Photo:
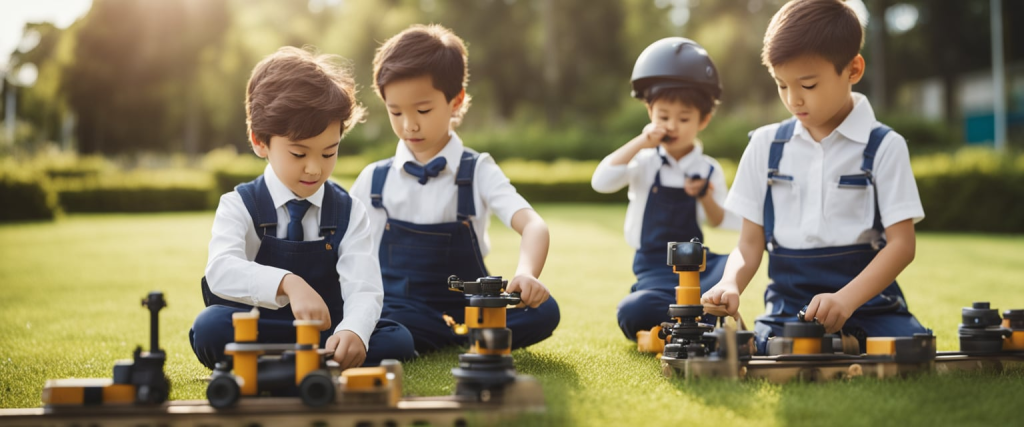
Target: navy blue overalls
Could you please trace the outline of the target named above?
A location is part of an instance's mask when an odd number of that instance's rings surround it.
[[[643,218],[640,249],[636,251],[633,269],[638,281],[631,287],[631,293],[618,304],[618,322],[621,330],[630,340],[636,340],[637,331],[646,330],[671,320],[667,314],[669,305],[676,303],[675,287],[679,284],[678,276],[667,263],[667,242],[688,242],[696,236],[703,242],[704,237],[697,219],[697,199],[691,196],[682,188],[665,187],[661,185],[660,168],[655,173],[655,180],[649,191]],[[727,256],[715,254],[708,250],[705,270],[700,276],[701,292],[705,292],[715,285],[722,277]],[[714,316],[704,316],[703,322],[714,323]],[[713,165],[706,178],[710,182]],[[663,157],[662,165],[667,164],[668,160]]]
[[[478,153],[467,149],[462,155],[455,182],[458,187],[457,221],[432,224],[416,224],[388,217],[381,241],[379,255],[385,294],[382,316],[406,326],[412,334],[417,352],[425,352],[452,345],[462,345],[467,342],[464,336],[455,335],[441,315],[446,313],[459,323],[464,323],[464,313],[467,302],[463,294],[448,290],[447,282],[448,276],[455,275],[464,280],[474,280],[488,275],[479,246],[478,238],[471,222],[476,213],[473,197],[473,179]],[[509,309],[507,313],[507,327],[513,331],[512,348],[529,346],[550,336],[559,322],[559,309],[553,297],[536,308]],[[374,208],[387,210],[383,203],[383,192],[388,173],[394,158],[378,162],[373,173],[371,189],[371,202]]]
[[[768,171],[768,185],[764,206],[764,228],[766,247],[769,254],[769,277],[771,281],[765,292],[766,313],[756,319],[755,332],[759,353],[764,354],[768,337],[781,335],[784,323],[797,321],[797,314],[816,294],[837,292],[865,269],[885,243],[883,237],[874,243],[810,249],[789,249],[781,247],[773,236],[775,215],[772,195],[773,187],[783,187],[792,182],[794,177],[780,173],[779,166],[786,143],[791,139],[796,121],[791,119],[780,124],[770,148]],[[908,310],[901,290],[895,280],[879,294],[857,309],[842,328],[843,333],[857,337],[863,350],[867,336],[910,336],[927,331]],[[862,174],[841,176],[837,185],[850,191],[874,191],[874,227],[880,234],[884,231],[877,199],[876,183],[872,173],[875,154],[885,136],[891,129],[884,124],[871,131],[868,143],[863,153]]]
[[[332,326],[321,333],[321,349],[344,316],[337,264],[342,239],[349,225],[352,198],[339,186],[331,182],[326,183],[321,213],[320,232],[323,240],[307,241],[291,241],[277,238],[276,229],[278,221],[275,207],[262,175],[255,180],[235,187],[251,216],[261,241],[260,247],[254,261],[259,264],[284,269],[303,278],[323,299],[329,309]],[[202,281],[202,293],[206,307],[196,319],[190,334],[190,342],[200,362],[212,369],[217,362],[224,359],[224,346],[234,340],[231,318],[233,313],[250,311],[253,306],[224,299],[212,293],[204,277]],[[374,366],[384,358],[409,359],[414,356],[410,334],[401,324],[381,319],[371,335],[365,365]],[[291,343],[296,341],[295,328],[292,323],[295,319],[290,306],[275,310],[259,307],[258,341],[262,343]]]

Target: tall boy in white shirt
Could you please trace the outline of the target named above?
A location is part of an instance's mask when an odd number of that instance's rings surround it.
[[[382,318],[395,320],[411,330],[417,350],[421,352],[464,343],[465,339],[454,334],[442,316],[446,315],[463,324],[466,301],[462,294],[447,290],[447,278],[452,274],[469,281],[489,274],[482,259],[489,252],[487,229],[491,213],[522,235],[519,263],[506,291],[520,292],[525,307],[507,311],[507,327],[512,330],[512,348],[529,346],[550,336],[560,320],[558,305],[538,278],[548,255],[549,235],[545,222],[518,193],[490,156],[467,149],[453,130],[469,106],[469,97],[464,90],[468,80],[467,54],[462,40],[445,27],[415,25],[387,40],[379,49],[374,60],[374,86],[389,112],[392,128],[399,140],[394,157],[368,166],[359,176],[352,188],[352,196],[369,205],[370,228],[379,256],[385,291]]]
[[[626,297],[618,304],[617,319],[621,330],[630,340],[637,340],[637,333],[669,321],[668,307],[676,302],[675,289],[679,282],[678,277],[666,263],[666,245],[670,242],[689,242],[692,238],[704,239],[700,224],[706,220],[711,226],[721,226],[726,216],[723,206],[727,193],[724,175],[717,161],[703,153],[703,145],[697,136],[710,122],[722,91],[717,70],[707,52],[694,41],[679,37],[670,37],[652,43],[638,57],[632,76],[633,95],[645,102],[651,121],[640,134],[603,159],[593,174],[592,187],[599,192],[612,194],[628,184],[629,203],[625,223],[626,240],[636,251],[632,267],[637,280]],[[726,258],[708,250],[705,271],[700,274],[701,288],[704,292],[720,280]],[[702,321],[713,323],[715,319],[708,317]]]
[[[268,343],[295,343],[294,320],[322,320],[321,347],[333,351],[333,359],[344,368],[376,363],[385,358],[409,359],[414,356],[411,334],[401,324],[379,319],[383,292],[365,207],[329,179],[337,159],[338,146],[345,131],[361,120],[364,110],[356,101],[353,79],[337,64],[337,58],[286,46],[256,65],[248,84],[246,107],[250,141],[255,153],[269,162],[263,175],[222,196],[214,220],[208,262],[202,285],[205,308],[197,317],[189,334],[192,347],[200,362],[211,368],[224,359],[224,345],[233,341],[232,314],[260,308],[258,341]]]
[[[868,99],[851,89],[863,76],[866,64],[859,52],[863,42],[863,29],[852,8],[838,0],[798,0],[788,3],[774,16],[765,35],[762,59],[776,81],[781,99],[794,118],[753,131],[725,206],[744,218],[739,244],[730,256],[721,282],[701,297],[706,309],[715,314],[737,314],[740,295],[758,268],[764,249],[768,249],[770,283],[765,295],[766,313],[757,319],[754,333],[763,354],[768,337],[780,335],[783,323],[797,321],[798,312],[806,305],[804,320],[820,322],[829,334],[840,331],[859,338],[862,350],[867,336],[908,336],[927,331],[910,312],[895,277],[915,258],[914,224],[924,217],[904,138],[876,120]]]

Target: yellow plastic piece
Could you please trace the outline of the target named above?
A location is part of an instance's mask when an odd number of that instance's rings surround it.
[[[505,307],[477,307],[467,306],[465,309],[465,326],[472,329],[493,328],[506,328],[506,311]]]
[[[317,350],[320,339],[320,335],[319,328],[323,322],[318,320],[296,320],[292,323],[296,328],[297,340],[297,344],[302,345],[312,345],[312,349],[306,350],[296,350],[295,369],[295,380],[296,386],[300,384],[307,374],[320,368],[320,356]]]
[[[1024,331],[1014,331],[1010,337],[1004,339],[1003,350],[1014,351],[1024,351]]]
[[[871,355],[895,355],[895,338],[889,337],[869,337],[867,340],[867,349],[866,354]]]
[[[104,404],[127,404],[134,403],[136,392],[136,386],[129,384],[112,384],[103,388],[102,397]]]
[[[240,395],[249,396],[257,395],[258,389],[257,379],[258,355],[262,352],[256,351],[225,351],[225,353],[233,356],[233,374],[241,380]]]
[[[45,385],[42,394],[42,402],[46,405],[79,405],[83,403],[84,399],[84,387],[79,385],[62,385],[59,381],[53,380],[48,380]]]
[[[387,385],[388,383],[386,367],[362,367],[360,368],[351,368],[342,372],[341,376],[345,382],[345,391],[359,391],[372,390],[380,386]]]
[[[232,314],[232,323],[234,328],[235,336],[234,341],[239,343],[252,342],[256,342],[258,333],[257,328],[259,313],[258,309],[254,308],[249,312],[241,312]]]
[[[479,347],[477,343],[473,343],[473,344],[467,352],[472,354],[491,355],[503,355],[511,353],[511,348],[497,349],[488,349]]]
[[[453,332],[457,335],[466,335],[468,332],[468,326],[464,324],[457,324],[453,318],[450,315],[444,314],[442,316],[448,327],[452,328]]]
[[[662,353],[666,342],[658,337],[661,328],[660,326],[656,326],[649,331],[641,331],[637,332],[638,351],[644,353]]]
[[[793,354],[817,354],[821,352],[822,340],[821,338],[793,338]]]

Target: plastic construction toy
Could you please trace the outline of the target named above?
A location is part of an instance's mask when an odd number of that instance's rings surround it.
[[[455,371],[458,382],[456,395],[411,397],[403,396],[403,367],[397,360],[384,360],[379,367],[365,367],[342,370],[326,350],[318,349],[319,331],[317,322],[296,321],[297,339],[295,344],[261,344],[257,342],[258,311],[237,314],[233,319],[236,341],[225,346],[231,360],[217,367],[207,388],[207,400],[184,400],[152,405],[166,400],[170,386],[162,372],[165,356],[158,346],[157,312],[165,305],[161,293],[152,293],[144,302],[152,313],[152,352],[136,350],[134,363],[117,363],[113,380],[50,380],[44,393],[45,408],[0,409],[0,426],[187,425],[323,425],[380,426],[403,425],[468,425],[469,421],[487,424],[528,412],[544,412],[545,405],[541,384],[531,377],[515,374],[510,356],[511,334],[505,326],[505,304],[518,303],[518,295],[503,293],[505,282],[498,278],[484,278],[476,282],[453,281],[451,285],[466,291],[471,305],[463,331],[472,331],[474,347]],[[498,283],[497,293],[491,286]]]
[[[453,369],[452,373],[456,380],[456,395],[467,398],[485,402],[504,397],[506,387],[518,381],[511,352],[512,340],[512,331],[506,327],[506,314],[507,306],[521,303],[520,293],[510,293],[504,292],[508,282],[499,276],[480,277],[475,281],[463,281],[454,275],[448,278],[448,285],[450,290],[464,293],[469,303],[465,310],[465,324],[457,324],[449,317],[445,317],[449,324],[457,334],[468,335],[470,348],[467,352],[459,356],[459,367]],[[527,376],[523,381],[532,381]]]
[[[232,355],[230,359],[217,364],[207,388],[207,396],[210,406],[220,409],[235,406],[240,397],[271,396],[298,396],[304,404],[310,407],[319,407],[332,403],[355,403],[394,406],[401,395],[399,386],[397,394],[391,384],[396,378],[395,367],[401,369],[397,361],[391,361],[382,367],[355,368],[346,370],[337,378],[329,371],[327,362],[333,354],[319,348],[321,320],[294,320],[297,338],[295,344],[262,344],[257,342],[259,311],[255,309],[249,312],[235,313],[232,318],[235,334],[235,342],[226,345],[225,354]],[[393,371],[389,372],[387,366],[391,366]]]
[[[167,400],[170,390],[170,383],[163,371],[166,355],[159,345],[159,311],[167,305],[162,293],[154,290],[142,302],[142,306],[148,308],[150,313],[150,351],[143,351],[141,346],[135,348],[132,360],[117,361],[113,369],[113,379],[70,379],[48,380],[42,392],[42,403],[49,408],[57,411],[62,407],[120,405],[159,405]]]
[[[729,326],[705,333],[705,337],[713,337],[707,356],[691,354],[685,359],[662,357],[662,371],[666,376],[691,378],[702,377],[759,378],[778,383],[794,380],[822,381],[863,376],[883,378],[918,373],[982,369],[999,372],[1009,365],[1024,365],[1024,310],[1006,310],[1001,320],[998,310],[991,309],[987,302],[977,302],[961,311],[963,323],[959,327],[961,350],[956,352],[936,352],[936,338],[930,332],[909,337],[866,337],[866,347],[862,352],[856,338],[851,336],[826,334],[823,327],[815,322],[793,322],[784,324],[783,335],[768,341],[768,356],[750,356],[747,336]]]
[[[676,303],[669,306],[667,316],[676,319],[675,323],[665,322],[649,331],[641,331],[637,333],[638,350],[642,352],[663,353],[662,357],[674,360],[708,356],[715,344],[716,336],[707,334],[714,329],[714,325],[700,322],[705,309],[700,302],[700,273],[704,271],[706,264],[706,250],[699,240],[695,238],[688,242],[670,242],[667,246],[667,262],[679,276],[679,284],[676,288]]]

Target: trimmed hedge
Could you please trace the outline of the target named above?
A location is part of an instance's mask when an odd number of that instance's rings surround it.
[[[62,209],[67,212],[143,212],[199,210],[214,209],[221,194],[232,191],[237,184],[250,181],[263,172],[265,161],[250,155],[222,151],[209,154],[202,169],[164,169],[127,172],[90,166],[81,167],[63,162],[59,168],[47,167],[44,161],[15,163],[12,159],[2,159],[0,173],[0,221],[54,218]],[[927,218],[917,226],[923,230],[1024,233],[1024,154],[1001,154],[985,148],[965,148],[956,152],[913,157],[912,165]],[[509,159],[501,162],[502,168],[520,193],[532,203],[558,202],[623,203],[627,202],[626,189],[613,194],[601,194],[591,190],[590,179],[598,161],[559,160],[548,162]],[[342,157],[332,178],[347,185],[370,160],[359,157]],[[734,177],[736,164],[726,159],[719,159],[729,183]],[[54,170],[96,171],[84,173],[50,173]]]
[[[0,201],[0,221],[47,220],[52,220],[57,216],[59,209],[56,193],[47,179],[32,176],[25,174],[18,174],[7,171],[0,171]]]
[[[81,213],[86,212],[94,213],[109,212],[148,212],[193,211],[210,209],[210,192],[208,188],[156,188],[139,187],[135,188],[89,188],[61,191],[60,196],[61,204],[67,212]]]

